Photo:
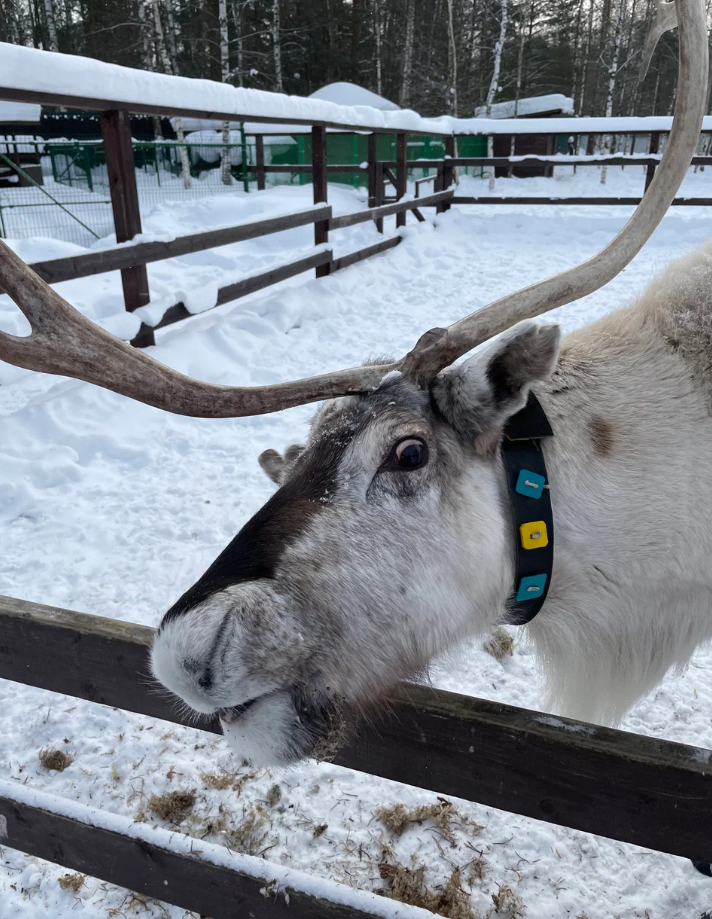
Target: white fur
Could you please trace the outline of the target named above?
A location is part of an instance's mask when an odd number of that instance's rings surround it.
[[[163,626],[154,649],[155,676],[197,710],[208,712],[264,695],[225,732],[236,753],[270,765],[291,761],[304,730],[288,690],[312,682],[357,709],[466,636],[485,632],[503,619],[514,584],[513,548],[515,537],[503,492],[503,470],[497,447],[506,417],[523,405],[531,385],[544,406],[556,435],[544,444],[555,522],[555,565],[547,602],[528,629],[549,683],[547,709],[587,720],[614,724],[673,667],[683,667],[696,647],[712,633],[712,243],[669,269],[639,301],[564,339],[557,373],[550,379],[560,343],[555,327],[523,323],[435,381],[432,394],[449,425],[431,417],[411,383],[394,377],[370,398],[367,424],[354,397],[328,402],[316,415],[309,447],[295,465],[312,462],[332,438],[352,437],[339,460],[336,488],[317,497],[321,508],[286,546],[271,581],[236,585]],[[399,438],[424,438],[430,450],[430,463],[414,472],[379,473],[382,462]],[[203,691],[185,666],[186,657],[213,667],[213,688]],[[236,618],[229,640],[216,648],[216,630],[227,614]],[[510,373],[511,391],[502,396],[490,382]]]

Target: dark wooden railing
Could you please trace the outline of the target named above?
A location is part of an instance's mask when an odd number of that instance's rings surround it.
[[[431,206],[438,208],[453,196],[453,188],[416,200],[404,200],[333,218],[331,205],[321,204],[293,213],[184,236],[168,241],[154,241],[129,244],[95,252],[32,263],[30,267],[50,284],[116,270],[127,271],[153,262],[260,237],[311,224],[315,226],[316,251],[292,261],[274,266],[219,289],[215,306],[224,304],[310,270],[327,273],[343,269],[357,262],[387,250],[400,243],[401,236],[391,237],[337,258],[323,245],[328,242],[330,231],[369,221],[381,222],[385,216],[402,215],[420,208]],[[154,343],[154,331],[192,316],[181,301],[169,306],[158,321],[150,325],[144,321],[132,344],[141,347]]]
[[[458,695],[418,685],[404,684],[389,695],[381,708],[389,713],[373,724],[364,726],[334,761],[346,767],[560,825],[700,861],[710,860],[709,824],[712,817],[712,751],[569,720],[490,701]],[[0,677],[25,684],[220,734],[219,723],[208,720],[197,724],[150,685],[148,654],[154,631],[146,627],[0,596]]]

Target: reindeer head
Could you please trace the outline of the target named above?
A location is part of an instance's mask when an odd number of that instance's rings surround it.
[[[156,676],[197,712],[220,713],[229,739],[236,750],[264,762],[289,762],[337,739],[344,714],[367,704],[392,682],[422,670],[432,656],[461,635],[490,623],[510,590],[513,573],[503,512],[499,506],[497,448],[505,420],[523,405],[530,385],[549,376],[555,364],[559,335],[555,326],[514,325],[592,292],[620,272],[642,247],[664,215],[686,173],[699,136],[706,100],[707,46],[704,6],[699,0],[675,0],[681,49],[674,124],[662,162],[639,207],[617,237],[588,262],[506,297],[444,328],[426,333],[404,359],[273,386],[249,388],[215,386],[183,376],[100,329],[77,312],[0,241],[0,282],[31,322],[32,335],[22,338],[0,332],[0,359],[30,369],[76,377],[172,412],[202,417],[237,417],[330,399],[317,413],[306,449],[263,457],[263,465],[281,487],[199,580],[165,616],[156,636],[152,662]],[[509,329],[495,344],[457,367],[454,362],[477,345]]]
[[[525,405],[530,385],[551,375],[558,354],[559,328],[526,321],[462,365],[440,374],[426,390],[399,374],[391,374],[374,393],[328,401],[315,415],[307,447],[290,447],[283,461],[274,450],[262,455],[261,463],[281,486],[201,578],[164,617],[153,648],[153,671],[160,681],[199,712],[220,712],[225,733],[237,753],[265,764],[285,763],[331,745],[351,713],[373,702],[381,691],[423,670],[433,656],[463,636],[493,623],[505,604],[513,578],[497,451],[506,419]]]

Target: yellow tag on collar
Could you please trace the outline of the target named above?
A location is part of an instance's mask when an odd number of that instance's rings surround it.
[[[535,521],[521,524],[520,529],[520,534],[521,544],[524,549],[542,548],[548,545],[548,535],[545,521]]]

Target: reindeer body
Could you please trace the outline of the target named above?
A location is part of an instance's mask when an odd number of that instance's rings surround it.
[[[614,723],[673,666],[683,666],[699,643],[712,636],[712,525],[705,510],[712,505],[712,426],[708,370],[712,245],[674,264],[638,301],[565,338],[559,352],[559,327],[523,322],[468,360],[441,373],[427,391],[392,373],[373,394],[327,401],[316,414],[307,447],[291,447],[284,460],[271,450],[261,462],[282,487],[164,619],[154,647],[154,670],[161,681],[199,711],[221,711],[228,739],[239,753],[265,763],[287,762],[335,743],[349,713],[363,710],[395,681],[421,673],[433,657],[466,637],[489,631],[508,616],[507,604],[514,587],[515,543],[500,447],[506,420],[523,406],[532,388],[545,408],[555,435],[544,443],[555,523],[554,569],[547,601],[528,629],[544,667],[552,710],[587,720]],[[393,462],[402,445],[425,444],[425,460],[411,470]]]
[[[634,702],[653,688],[671,666],[683,667],[698,644],[712,636],[712,435],[710,369],[712,365],[712,243],[671,265],[635,303],[565,337],[553,380],[535,388],[556,434],[544,446],[551,484],[556,533],[553,577],[547,602],[528,628],[545,669],[549,692],[548,706],[559,712],[586,720],[615,724]]]

